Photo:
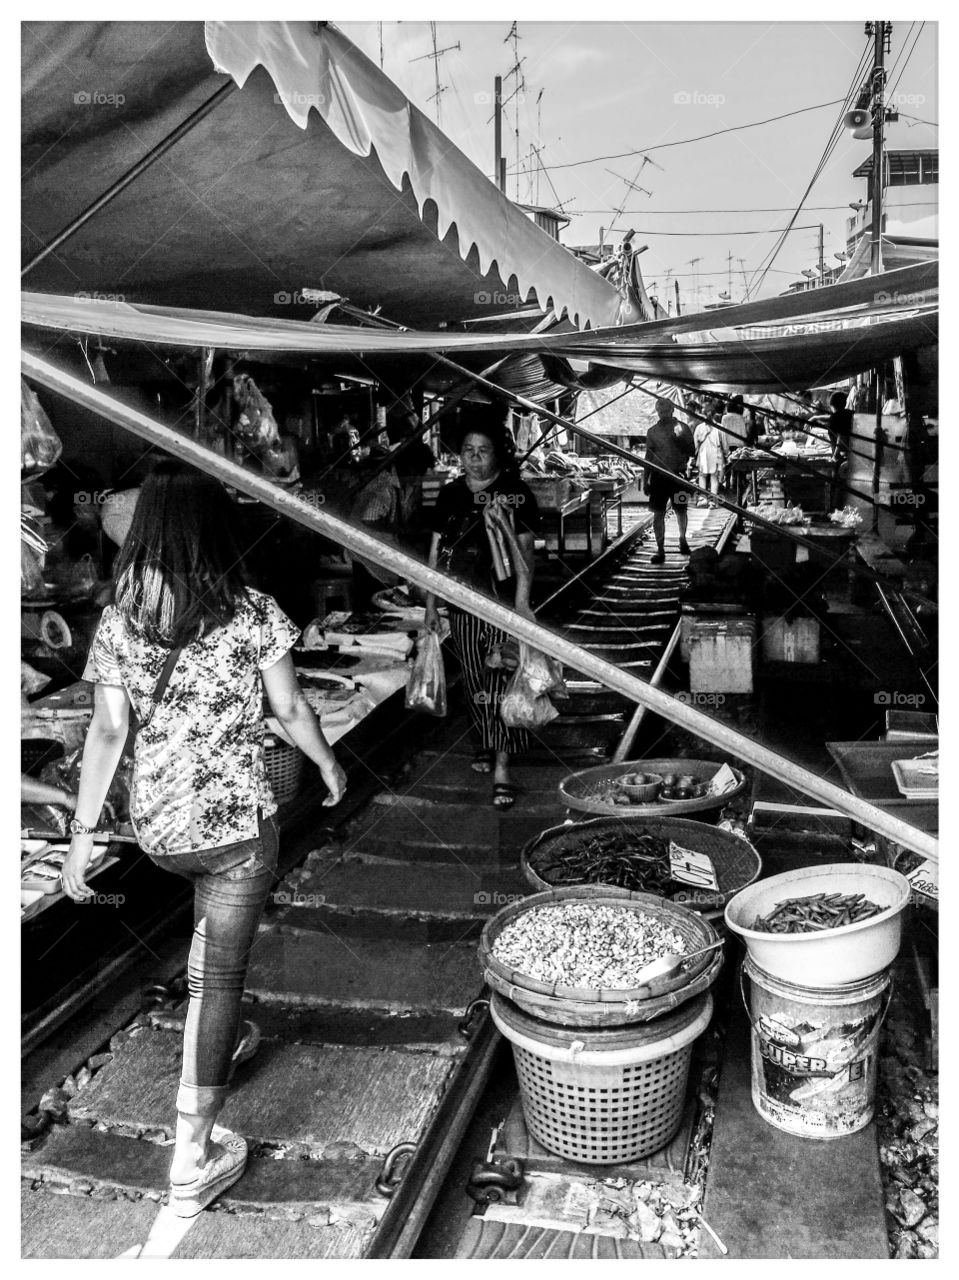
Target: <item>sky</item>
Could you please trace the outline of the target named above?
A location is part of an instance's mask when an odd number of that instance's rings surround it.
[[[636,245],[649,245],[641,260],[645,280],[663,299],[679,280],[684,310],[717,300],[723,290],[740,302],[748,279],[753,297],[777,294],[817,262],[819,223],[823,228],[826,265],[838,265],[833,253],[844,251],[849,202],[865,198],[865,180],[851,175],[872,147],[844,130],[791,232],[760,286],[758,272],[799,203],[830,139],[841,106],[870,44],[861,21],[517,22],[517,41],[509,40],[511,21],[435,23],[436,49],[448,49],[435,62],[429,21],[337,22],[338,26],[373,59],[385,70],[419,108],[437,120],[435,65],[440,73],[439,124],[453,141],[490,176],[493,168],[492,92],[494,75],[504,76],[504,98],[517,89],[517,76],[507,74],[520,57],[522,84],[507,106],[504,133],[508,196],[527,202],[563,205],[572,222],[561,234],[566,244],[596,244],[603,226],[616,242],[632,228]],[[902,118],[888,129],[888,146],[937,147],[938,131],[920,121],[937,122],[937,23],[893,22],[887,102],[896,101]],[[752,129],[738,127],[792,112],[802,112]],[[531,162],[531,146],[537,148],[542,168]],[[728,129],[724,135],[696,141],[687,140]]]

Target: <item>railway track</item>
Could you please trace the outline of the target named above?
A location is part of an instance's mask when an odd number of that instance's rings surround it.
[[[177,981],[152,993],[152,1003],[101,1041],[102,1051],[72,1063],[67,1081],[55,1080],[23,1153],[23,1253],[32,1257],[409,1257],[488,1080],[498,1039],[482,1006],[463,1016],[482,991],[475,946],[484,921],[514,896],[530,892],[519,870],[519,851],[529,839],[566,816],[557,799],[557,783],[579,760],[607,756],[626,729],[634,705],[571,674],[572,700],[561,717],[539,735],[537,749],[514,769],[522,796],[512,811],[492,808],[489,778],[471,772],[465,717],[443,724],[430,746],[382,773],[367,804],[278,882],[255,944],[247,987],[250,1010],[264,1033],[258,1056],[238,1069],[222,1122],[247,1136],[252,1154],[244,1177],[208,1211],[184,1224],[164,1207],[185,1000]],[[594,651],[648,676],[655,675],[677,629],[683,561],[670,547],[662,570],[651,566],[641,526],[548,602],[542,615]],[[690,512],[690,543],[714,544],[729,532],[729,517],[706,507]],[[479,1229],[468,1256],[501,1256],[502,1242]]]

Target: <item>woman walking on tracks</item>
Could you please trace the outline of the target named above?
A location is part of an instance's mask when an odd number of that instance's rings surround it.
[[[492,424],[467,431],[458,448],[464,475],[442,488],[431,518],[433,533],[429,562],[458,577],[469,586],[508,605],[527,618],[533,617],[529,602],[533,568],[533,536],[539,532],[539,514],[534,495],[519,476],[511,439],[503,426]],[[498,712],[511,672],[488,662],[494,650],[500,650],[509,637],[503,632],[451,604],[449,614],[453,643],[462,667],[469,715],[479,748],[472,765],[474,771],[493,774],[493,806],[503,809],[513,806],[517,794],[509,773],[511,756],[528,750],[529,731],[507,728]],[[489,529],[500,530],[510,553],[505,577],[497,578]],[[430,593],[426,605],[426,625],[433,630],[439,627],[435,599]]]
[[[78,902],[92,894],[84,880],[93,849],[92,832],[127,738],[131,706],[137,715],[131,814],[140,846],[156,864],[191,880],[195,889],[194,932],[188,967],[189,993],[169,1205],[178,1216],[192,1217],[241,1177],[248,1153],[245,1139],[214,1123],[226,1099],[231,1068],[254,1053],[260,1036],[253,1022],[240,1026],[241,999],[252,946],[277,864],[278,840],[273,799],[264,763],[261,678],[273,711],[294,742],[318,766],[329,793],[323,804],[336,805],[345,790],[345,777],[298,687],[290,653],[299,633],[273,599],[247,586],[229,497],[219,483],[174,461],[163,461],[145,483],[115,570],[116,603],[103,612],[84,675],[96,685],[93,719],[86,739],[71,847],[61,873],[65,892]]]

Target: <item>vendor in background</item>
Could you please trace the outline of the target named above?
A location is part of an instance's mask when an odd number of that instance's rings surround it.
[[[86,587],[92,592],[109,577],[115,551],[113,544],[103,537],[101,525],[102,505],[111,491],[87,468],[72,461],[68,467],[61,462],[37,482],[42,486],[48,522],[43,535],[47,546],[44,571],[45,578],[61,587],[71,589]],[[108,596],[95,602],[103,604]]]
[[[697,424],[694,434],[694,441],[696,448],[696,459],[700,486],[708,493],[717,495],[724,482],[729,450],[728,438],[717,421],[714,413],[705,421]],[[733,415],[724,415],[723,422]]]
[[[535,497],[519,476],[512,440],[503,426],[494,423],[466,430],[457,447],[464,474],[441,489],[430,519],[433,534],[429,555],[429,566],[441,568],[475,590],[512,607],[522,616],[531,619],[530,594],[533,572],[533,542],[540,525]],[[504,632],[451,604],[449,614],[453,644],[463,671],[469,717],[478,748],[471,768],[480,773],[493,773],[493,805],[505,809],[515,803],[516,791],[510,776],[511,758],[529,749],[529,732],[506,727],[498,712],[511,672],[507,668],[487,666],[487,660],[495,650],[501,652],[509,639]],[[487,522],[500,527],[509,523],[515,531],[516,550],[510,555],[512,574],[501,581],[496,575]],[[426,627],[436,632],[440,625],[434,594],[426,594]]]
[[[673,474],[669,477],[645,468],[643,486],[653,512],[653,527],[657,550],[651,558],[652,564],[662,564],[665,560],[665,517],[667,506],[671,503],[676,516],[679,530],[679,550],[682,555],[690,555],[690,549],[686,537],[689,490],[678,481],[678,477],[685,475],[690,461],[696,452],[694,436],[688,427],[674,418],[674,404],[664,397],[656,401],[658,420],[647,432],[645,460],[657,464]]]

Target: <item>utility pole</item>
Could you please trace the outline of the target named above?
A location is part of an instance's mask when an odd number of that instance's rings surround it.
[[[384,66],[383,22],[378,22],[379,46],[379,61],[380,69],[382,70]]]
[[[727,256],[727,296],[731,301],[732,295],[732,268],[733,256],[731,250],[730,250]]]
[[[677,317],[681,315],[680,298],[680,292],[678,279],[674,280],[675,291],[676,313]]]
[[[499,75],[494,80],[494,181],[501,191],[505,192],[505,176],[502,152],[502,79]]]
[[[872,92],[871,109],[873,128],[873,150],[871,184],[871,253],[870,266],[871,274],[879,274],[882,270],[882,255],[881,248],[884,177],[884,131],[885,115],[884,96],[885,80],[884,57],[887,43],[891,38],[892,23],[883,21],[866,23],[866,34],[874,37],[874,49],[871,88]]]
[[[543,147],[542,130],[542,111],[541,104],[545,89],[541,88],[536,99],[537,121],[537,142],[536,155],[537,163],[539,160],[539,150]],[[540,182],[540,171],[541,165],[536,170],[534,203],[539,204]]]
[[[818,257],[819,279],[820,287],[825,284],[824,240],[824,224],[820,223],[818,229]]]

